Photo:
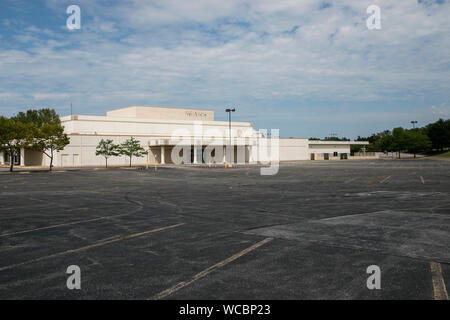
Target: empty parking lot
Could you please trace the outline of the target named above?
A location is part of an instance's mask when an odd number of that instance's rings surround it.
[[[278,175],[262,177],[258,166],[228,168],[218,167],[168,167],[148,170],[130,169],[74,169],[49,172],[0,172],[0,299],[447,299],[450,275],[450,161],[420,160],[341,161],[282,163]],[[377,264],[381,270],[381,290],[368,290],[366,267]],[[81,290],[68,290],[66,268],[75,264],[81,268]]]

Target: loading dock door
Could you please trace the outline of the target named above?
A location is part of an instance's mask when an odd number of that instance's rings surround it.
[[[66,167],[70,166],[69,159],[69,155],[67,154],[62,154],[61,157],[61,165],[62,167]]]
[[[78,154],[73,154],[73,166],[75,167],[79,167],[80,165],[80,158]]]

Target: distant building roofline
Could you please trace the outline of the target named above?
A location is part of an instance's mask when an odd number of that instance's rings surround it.
[[[209,111],[215,111],[211,109],[198,108],[180,107],[167,107],[159,106],[141,105],[132,105],[134,106],[129,106],[120,108],[116,108],[108,110],[106,111],[115,111],[128,109],[133,108],[154,108],[169,109],[186,110],[190,110]]]
[[[370,143],[366,141],[331,141],[313,140],[309,140],[309,144],[316,145],[344,145],[348,144],[357,145],[367,145]]]

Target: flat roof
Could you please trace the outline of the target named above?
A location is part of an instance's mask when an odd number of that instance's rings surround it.
[[[192,124],[201,123],[205,125],[211,125],[228,126],[230,122],[224,121],[215,121],[217,120],[210,121],[194,120],[190,120],[152,119],[141,118],[121,117],[95,116],[87,115],[71,115],[67,116],[60,117],[61,122],[78,121],[87,121],[110,122],[122,122],[145,123],[155,123],[178,124]],[[233,122],[233,126],[242,126],[253,127],[251,122]]]
[[[366,141],[329,141],[313,140],[309,140],[309,144],[312,145],[344,145],[348,144],[359,145],[367,145],[370,143]]]
[[[106,112],[111,111],[123,110],[133,108],[157,108],[168,109],[185,110],[189,110],[208,111],[215,111],[211,109],[194,108],[190,108],[172,107],[152,106],[134,105],[136,106],[130,106],[119,108],[111,109]]]

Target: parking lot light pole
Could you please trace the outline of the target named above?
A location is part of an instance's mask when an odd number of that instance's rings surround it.
[[[413,125],[413,129],[415,129],[415,124],[419,123],[417,122],[419,121],[411,121],[412,125]],[[414,151],[414,158],[416,158],[416,154]]]
[[[229,138],[230,148],[231,146],[232,141],[231,136],[231,113],[234,112],[235,112],[235,108],[229,108],[225,110],[229,115]]]

